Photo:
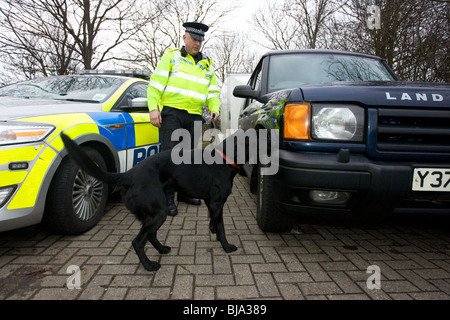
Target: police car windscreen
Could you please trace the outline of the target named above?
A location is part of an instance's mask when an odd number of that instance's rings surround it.
[[[0,96],[15,98],[40,99],[48,99],[73,101],[94,102],[104,102],[126,81],[122,78],[101,76],[86,76],[75,75],[71,76],[62,76],[42,78],[21,82],[0,88]]]

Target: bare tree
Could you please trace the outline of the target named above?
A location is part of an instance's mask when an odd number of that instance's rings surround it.
[[[268,2],[257,11],[253,16],[254,26],[265,38],[267,43],[263,44],[266,48],[277,50],[289,49],[324,48],[329,48],[333,45],[331,34],[332,26],[336,21],[335,13],[341,9],[342,5],[342,1],[330,0],[278,0]]]
[[[450,1],[430,0],[351,0],[347,1],[329,0],[278,0],[274,2],[269,2],[253,15],[254,26],[265,39],[264,46],[270,49],[319,48],[340,49],[370,53],[383,57],[402,79],[409,80],[421,80],[450,82],[450,48],[448,44],[450,40]],[[367,22],[370,15],[369,8],[372,4],[380,9],[381,28],[374,28]]]
[[[264,38],[265,42],[259,41],[259,44],[268,49],[273,50],[287,50],[296,48],[296,38],[298,37],[298,33],[297,29],[298,23],[290,18],[285,13],[288,9],[286,1],[280,0],[265,2],[263,6],[259,7],[257,11],[253,14],[252,19],[253,24],[259,34]]]
[[[260,58],[256,54],[250,50],[248,44],[252,42],[245,33],[233,31],[231,32],[224,32],[215,37],[214,41],[210,46],[210,52],[214,62],[215,62],[215,69],[216,75],[220,84],[224,82],[225,78],[229,73],[244,72],[251,72]]]
[[[165,14],[161,15],[147,23],[144,28],[135,33],[133,38],[128,43],[128,52],[127,57],[122,60],[127,64],[133,63],[133,65],[153,71],[163,54],[170,48],[178,48],[182,46],[182,36],[185,32],[182,26],[184,22],[193,21],[204,23],[211,27],[203,47],[207,47],[210,40],[218,31],[218,26],[223,19],[236,7],[233,1],[224,2],[219,0],[199,0],[195,1],[183,0],[170,0],[166,3],[165,10]],[[142,7],[141,14],[146,15],[155,10],[153,3],[147,3]]]
[[[336,18],[335,15],[341,8],[343,4],[343,1],[327,0],[288,0],[287,5],[284,10],[287,16],[291,17],[293,21],[299,22],[297,23],[298,28],[296,44],[300,48],[309,48],[313,49],[318,48],[329,48],[331,43],[330,30],[329,26],[333,24]]]
[[[388,63],[401,78],[406,80],[439,81],[450,82],[450,49],[448,45],[450,37],[450,2],[423,0],[379,0],[375,1],[363,0],[353,0],[347,2],[345,6],[346,22],[341,24],[337,24],[336,28],[340,30],[338,41],[342,49],[365,52],[377,55],[386,59]],[[367,21],[369,15],[368,6],[374,4],[379,7],[381,23],[380,28],[369,28]]]
[[[74,67],[74,62],[72,61],[74,54],[73,46],[68,41],[68,34],[66,30],[56,27],[57,22],[49,15],[43,13],[43,7],[39,7],[36,3],[29,1],[22,1],[3,1],[0,11],[1,22],[0,43],[2,60],[8,63],[13,67],[20,70],[28,78],[32,78],[39,74],[46,76],[53,74],[65,74],[70,72]]]
[[[136,18],[140,8],[138,4],[139,0],[0,0],[0,15],[1,21],[0,46],[9,63],[18,67],[24,63],[23,73],[28,77],[33,77],[37,74],[47,75],[52,74],[64,74],[72,72],[81,65],[86,69],[97,69],[101,64],[115,59],[113,51],[128,41],[133,34],[138,31],[150,20],[160,14],[161,10],[157,10],[145,17]]]
[[[53,14],[63,28],[67,30],[74,40],[76,51],[81,57],[85,69],[95,69],[101,64],[115,58],[109,53],[115,48],[124,43],[131,37],[132,33],[141,28],[144,22],[130,23],[135,21],[135,15],[137,11],[136,0],[76,0],[73,5],[65,10],[58,11]],[[66,2],[66,0],[57,0],[59,1]],[[69,12],[71,16],[65,15]]]

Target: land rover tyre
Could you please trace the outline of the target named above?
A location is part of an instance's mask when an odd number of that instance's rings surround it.
[[[102,216],[106,205],[108,194],[108,185],[81,171],[77,165],[67,156],[62,162],[55,175],[50,186],[46,204],[46,209],[43,220],[43,224],[48,231],[58,234],[67,234],[74,235],[81,234],[89,230],[96,225]],[[86,152],[102,169],[106,170],[107,168],[105,161],[99,152],[94,149],[89,147],[85,147]]]
[[[269,232],[286,232],[290,231],[293,225],[293,219],[290,217],[284,214],[276,207],[273,199],[274,177],[271,175],[263,175],[261,172],[261,164],[256,167],[258,171],[257,188],[257,213],[256,218],[258,225],[262,231]]]

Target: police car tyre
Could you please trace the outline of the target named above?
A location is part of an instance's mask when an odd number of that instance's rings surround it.
[[[106,205],[108,194],[108,185],[103,183],[81,171],[77,165],[67,156],[61,164],[54,177],[49,190],[43,222],[45,228],[52,233],[76,235],[81,234],[89,230],[96,225],[102,216]],[[102,169],[107,170],[106,164],[100,153],[94,149],[86,147],[85,150],[91,159],[93,159]]]
[[[257,167],[258,171],[257,192],[257,213],[256,218],[258,225],[263,232],[287,232],[291,230],[294,222],[292,218],[284,214],[275,206],[273,198],[274,178],[272,175],[261,175],[261,166],[259,163]]]

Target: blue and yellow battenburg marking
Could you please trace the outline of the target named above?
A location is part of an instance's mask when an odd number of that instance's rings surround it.
[[[161,151],[161,146],[159,140],[159,129],[150,124],[149,113],[134,113],[95,112],[89,113],[59,114],[33,117],[20,120],[26,122],[36,122],[54,125],[55,129],[49,137],[44,141],[31,146],[15,145],[0,150],[0,188],[10,185],[17,185],[17,190],[7,206],[8,210],[34,207],[42,182],[46,176],[50,167],[64,146],[59,136],[61,131],[65,132],[73,139],[86,134],[99,134],[107,138],[113,145],[118,155],[120,163],[120,172],[125,172],[141,161]],[[17,162],[27,162],[27,167],[23,170],[8,170],[8,164],[13,160]]]
[[[121,166],[120,171],[123,172],[128,170],[144,159],[161,151],[161,146],[159,142],[159,134],[158,129],[150,124],[149,113],[87,113],[98,126],[99,133],[111,141],[115,148],[118,152]]]

